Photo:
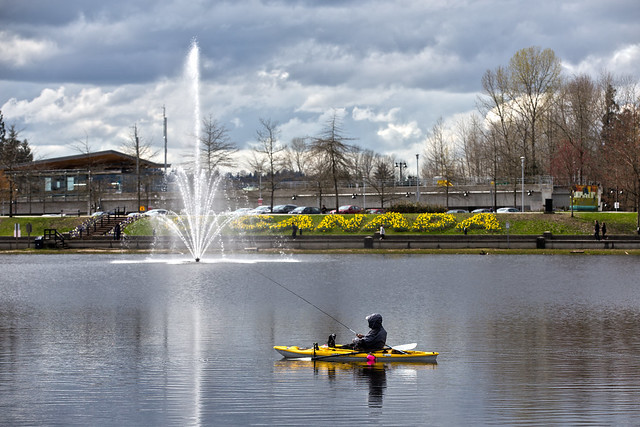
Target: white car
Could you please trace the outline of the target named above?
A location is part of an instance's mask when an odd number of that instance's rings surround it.
[[[231,213],[238,215],[245,215],[249,213],[249,212],[253,210],[250,208],[239,208],[234,211]]]
[[[502,207],[504,208],[500,208],[495,212],[500,213],[516,213],[520,212],[520,210],[514,207]]]
[[[150,216],[164,215],[168,214],[169,211],[165,209],[153,209],[148,211],[143,215]]]
[[[271,213],[271,207],[269,206],[260,206],[256,208],[247,213],[252,214],[259,214],[257,215],[263,214],[267,214]]]

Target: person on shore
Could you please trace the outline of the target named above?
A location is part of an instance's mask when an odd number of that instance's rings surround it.
[[[387,333],[382,324],[382,314],[374,313],[364,318],[368,321],[369,331],[366,335],[361,334],[357,334],[352,343],[350,348],[366,351],[371,351],[380,350],[384,348],[386,344]]]
[[[600,226],[598,220],[595,220],[594,231],[594,236],[596,240],[600,240]]]
[[[380,240],[386,239],[385,238],[385,230],[383,225],[381,224],[379,232],[380,236]]]
[[[603,241],[605,238],[606,240],[606,234],[607,230],[606,228],[606,224],[604,221],[601,226],[602,236]]]

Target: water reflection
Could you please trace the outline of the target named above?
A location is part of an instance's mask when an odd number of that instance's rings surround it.
[[[278,377],[293,373],[297,373],[296,378],[301,379],[305,373],[312,373],[315,378],[324,381],[335,390],[342,389],[346,387],[356,390],[367,390],[367,407],[382,409],[384,395],[387,388],[387,381],[388,377],[394,382],[397,389],[411,385],[415,385],[419,370],[435,370],[438,363],[381,363],[351,362],[347,363],[290,359],[282,359],[274,362],[274,369]]]
[[[167,256],[150,262],[144,256],[46,255],[0,257],[0,424],[15,425],[275,425],[376,423],[385,425],[558,424],[632,425],[640,414],[640,286],[640,263],[632,257],[590,257],[587,264],[573,257],[345,256],[299,256],[289,261],[262,255],[229,262],[172,263]],[[335,321],[259,275],[256,270],[274,278],[353,328],[364,327],[363,316],[374,311],[383,313],[390,343],[418,342],[418,349],[440,351],[439,364],[363,364],[280,360],[272,345],[310,344],[338,332],[338,341],[347,342],[352,334]]]

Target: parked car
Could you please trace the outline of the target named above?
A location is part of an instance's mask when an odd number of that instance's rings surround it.
[[[453,209],[449,210],[445,213],[451,214],[464,213],[468,213],[468,210],[462,209]]]
[[[491,213],[494,211],[490,208],[481,208],[473,210],[472,209],[471,213]]]
[[[385,213],[385,209],[379,208],[371,208],[373,209],[368,209],[367,208],[366,213],[371,214],[383,214]]]
[[[137,217],[142,216],[142,213],[140,212],[131,212],[127,214],[127,217]]]
[[[355,205],[345,205],[339,207],[338,212],[340,214],[356,214],[361,212],[362,210],[363,209]]]
[[[266,206],[262,205],[264,206],[259,206],[254,209],[251,210],[247,213],[255,215],[258,214],[267,214],[271,213],[271,206]]]
[[[169,211],[165,209],[152,209],[148,211],[143,215],[150,216],[167,215]]]
[[[289,204],[285,204],[283,205],[277,205],[273,207],[272,213],[279,214],[286,214],[290,212],[294,209],[297,208],[297,205]]]
[[[317,214],[321,214],[321,209],[316,207],[306,206],[307,207],[303,206],[293,209],[290,213],[291,214],[305,214],[310,215]]]
[[[245,215],[250,213],[251,210],[252,212],[252,208],[239,208],[232,212],[232,213],[236,215]]]
[[[516,213],[520,212],[520,210],[514,207],[502,207],[504,208],[500,208],[495,212],[500,213]]]

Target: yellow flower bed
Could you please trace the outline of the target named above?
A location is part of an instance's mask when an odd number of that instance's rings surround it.
[[[282,231],[286,230],[291,229],[293,224],[297,226],[299,230],[307,231],[312,229],[312,218],[308,215],[296,215],[288,218],[282,221],[277,222],[270,225],[269,229],[273,231]]]
[[[362,222],[364,218],[364,215],[358,214],[354,215],[352,218],[348,219],[342,215],[336,214],[326,215],[320,223],[316,228],[316,231],[327,232],[335,228],[339,227],[343,230],[347,232],[355,232],[359,230]]]
[[[343,230],[347,232],[355,232],[359,230],[362,224],[364,217],[364,215],[360,214],[355,214],[352,218],[348,219],[345,219],[343,227]]]
[[[499,223],[495,214],[491,213],[480,213],[464,220],[456,225],[456,229],[462,231],[466,228],[468,230],[481,229],[485,229],[489,231],[500,231],[501,227]]]
[[[392,229],[395,231],[407,231],[409,228],[409,223],[407,219],[402,214],[395,212],[388,212],[388,213],[377,215],[370,221],[369,221],[365,227],[365,230],[370,231],[375,231],[379,229],[382,224],[386,228]]]
[[[242,216],[231,221],[230,226],[232,229],[245,232],[265,231],[270,228],[272,224],[273,216],[267,215],[245,215],[247,216]]]
[[[389,212],[384,214],[376,215],[363,228],[364,215],[358,214],[348,217],[339,214],[325,215],[317,227],[313,228],[313,222],[310,215],[300,215],[290,216],[283,220],[276,222],[276,217],[269,215],[247,215],[234,219],[230,224],[231,229],[244,232],[261,232],[265,231],[280,232],[291,229],[292,225],[296,224],[301,231],[309,231],[328,232],[337,228],[350,233],[358,232],[361,228],[366,231],[377,231],[381,225],[388,229],[400,232],[406,231],[421,232],[443,231],[455,226],[457,230],[477,230],[500,231],[501,227],[495,215],[491,213],[481,213],[468,218],[457,224],[454,215],[438,213],[434,214],[426,213],[418,215],[412,225],[403,214],[395,212]]]
[[[411,231],[429,232],[432,231],[442,231],[452,227],[456,224],[456,220],[453,215],[444,213],[423,213],[418,216],[411,227]]]

